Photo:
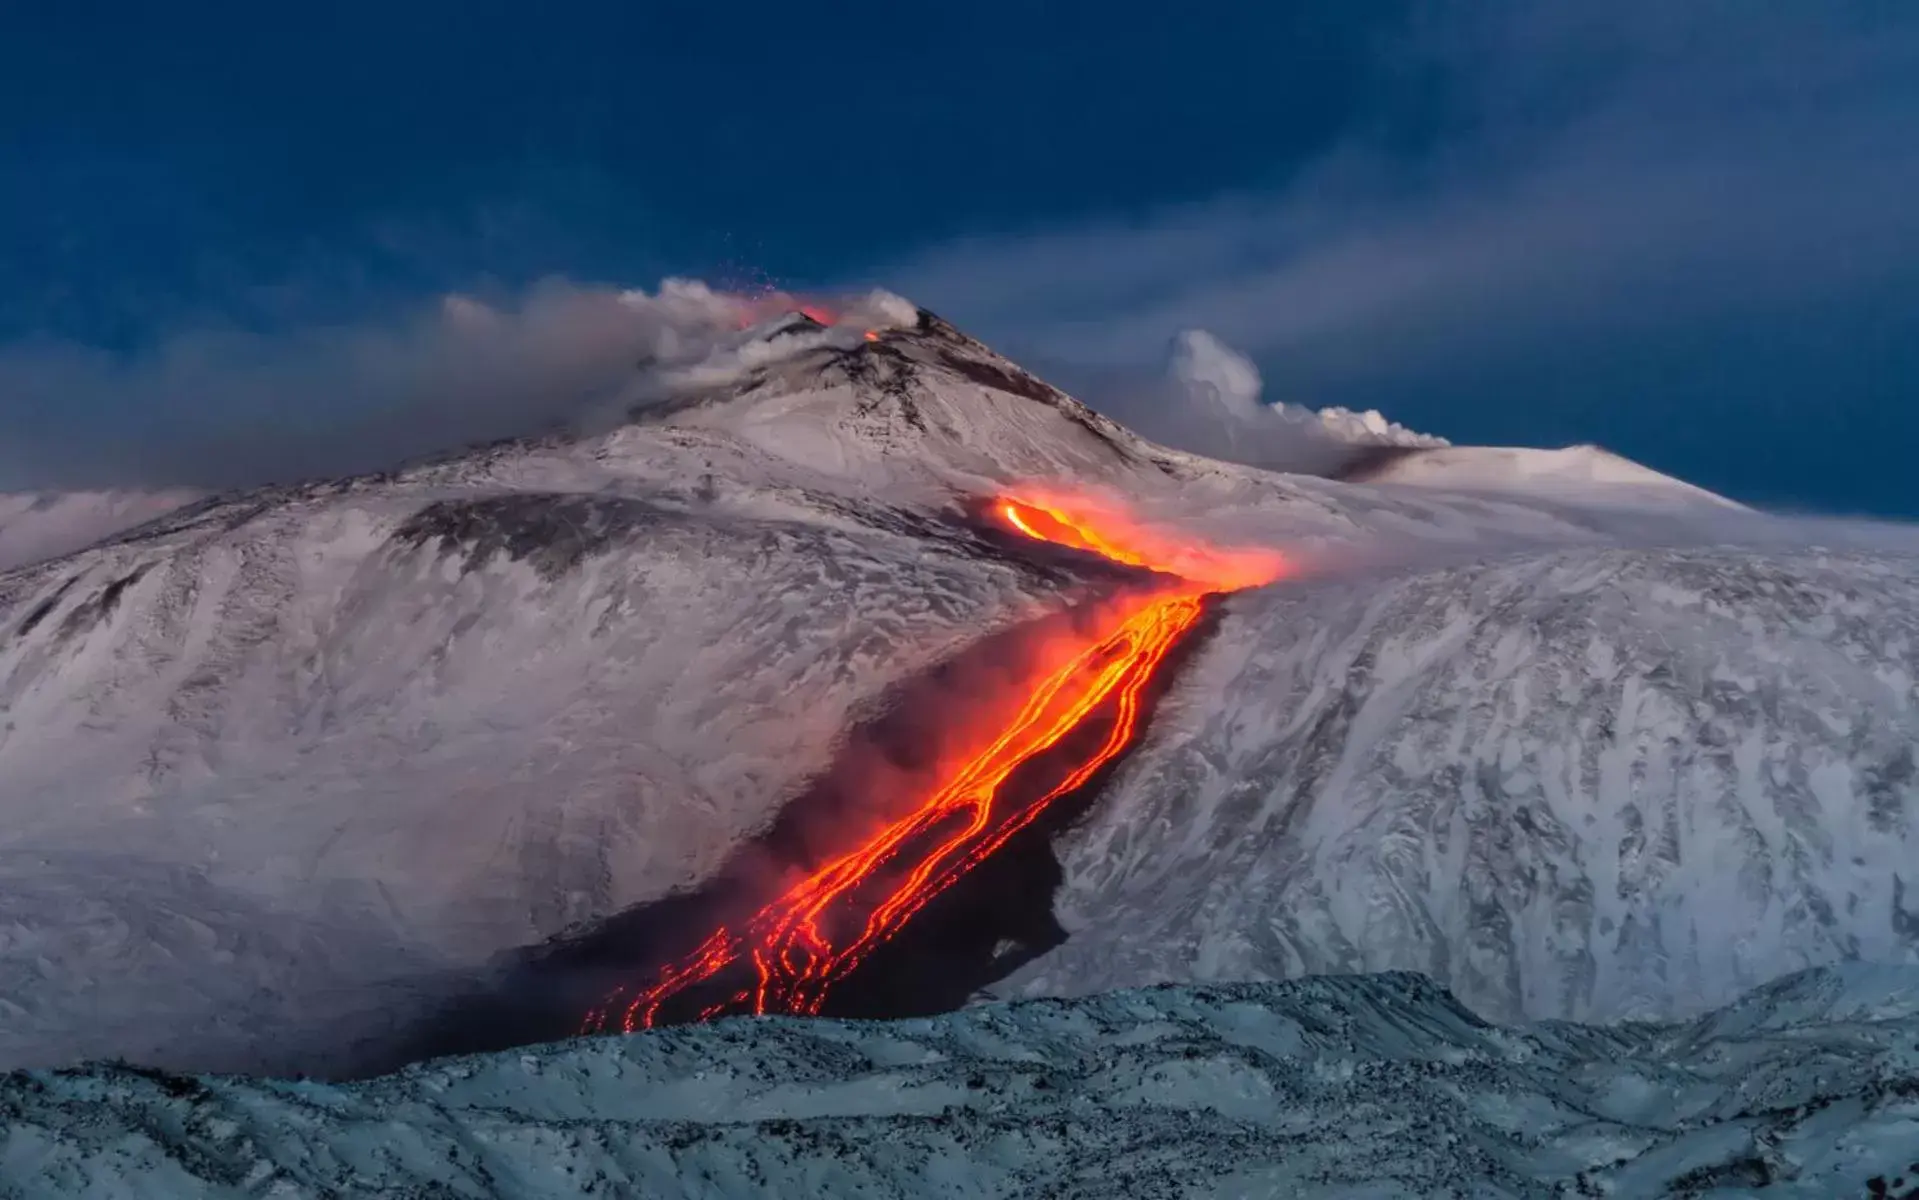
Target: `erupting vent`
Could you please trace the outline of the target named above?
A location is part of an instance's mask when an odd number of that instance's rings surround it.
[[[671,1001],[697,1021],[732,1012],[818,1014],[832,988],[935,898],[1038,818],[1054,802],[1078,789],[1127,748],[1137,736],[1142,693],[1175,648],[1200,620],[1206,595],[1265,583],[1285,574],[1286,562],[1269,552],[1215,549],[1156,533],[1082,501],[1034,494],[1000,499],[992,510],[1009,528],[1031,538],[1082,550],[1163,574],[1165,583],[1120,602],[1103,617],[1104,626],[1033,682],[1021,708],[987,744],[953,766],[912,811],[809,874],[742,924],[717,927],[696,950],[641,989],[621,988],[585,1019],[583,1033],[651,1027]],[[1014,774],[1055,750],[1072,756],[1068,768],[1043,790],[1007,788]],[[1103,737],[1074,737],[1109,713]],[[695,994],[709,1001],[694,1009],[687,1001]]]
[[[819,326],[829,327],[841,324],[846,315],[838,307],[815,301],[798,301],[782,293],[770,291],[761,295],[739,299],[736,305],[735,325],[742,330],[786,313],[797,314]],[[875,342],[879,340],[879,331],[867,328],[863,333],[864,341]]]

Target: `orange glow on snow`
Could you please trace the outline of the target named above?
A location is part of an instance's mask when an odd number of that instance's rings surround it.
[[[1002,497],[993,510],[1010,528],[1036,540],[1074,547],[1169,575],[1166,586],[1130,595],[1102,613],[1102,631],[1046,647],[1017,710],[943,771],[915,807],[794,884],[742,924],[717,927],[700,946],[641,990],[621,989],[587,1017],[583,1033],[652,1027],[666,1002],[687,989],[735,972],[739,986],[696,1014],[701,1021],[726,1012],[818,1014],[830,990],[936,897],[1035,820],[1055,801],[1081,787],[1136,740],[1144,692],[1174,648],[1198,625],[1207,595],[1272,581],[1285,573],[1285,561],[1271,552],[1215,548],[1127,521],[1123,514],[1062,496]],[[1006,795],[1009,777],[1107,711],[1111,723],[1096,743],[1089,743],[1045,793],[1027,801]]]

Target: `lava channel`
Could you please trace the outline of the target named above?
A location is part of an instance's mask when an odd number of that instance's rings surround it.
[[[1163,582],[1102,612],[1104,627],[1030,686],[1022,705],[987,744],[948,769],[921,802],[853,849],[823,864],[742,923],[718,926],[693,952],[668,967],[646,988],[621,988],[587,1016],[582,1033],[652,1027],[669,1001],[684,1003],[694,994],[719,997],[690,1014],[701,1021],[727,1013],[818,1015],[830,991],[931,901],[1041,815],[1055,801],[1081,787],[1129,746],[1138,735],[1142,694],[1174,649],[1199,624],[1206,596],[1268,582],[1285,574],[1285,561],[1271,552],[1218,549],[1157,533],[1081,499],[1031,494],[997,500],[992,511],[1011,531],[1158,572]],[[1044,790],[1007,788],[1015,773],[1054,751],[1071,754],[1067,769]],[[1110,711],[1102,737],[1082,736]]]

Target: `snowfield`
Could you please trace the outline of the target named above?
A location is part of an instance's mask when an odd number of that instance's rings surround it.
[[[1919,964],[1919,690],[1919,569],[1906,557],[1723,549],[1564,551],[1359,581],[1280,585],[1240,595],[1126,771],[1061,849],[1068,879],[1056,907],[1072,938],[1005,985],[1010,994],[1050,995],[1169,981],[1279,979],[1320,972],[1415,970],[1433,975],[1480,1012],[1503,1018],[1608,1020],[1692,1014],[1792,969],[1853,959]]]
[[[1692,1023],[1619,1027],[1486,1025],[1425,978],[1401,974],[1150,990],[979,1007],[931,1019],[879,1023],[743,1019],[429,1063],[361,1085],[260,1081],[109,1069],[17,1073],[0,1080],[0,1191],[13,1196],[375,1197],[861,1197],[1494,1196],[1869,1196],[1919,1187],[1919,970],[1855,967],[1796,975]]]
[[[382,1060],[451,985],[505,954],[703,882],[831,761],[845,736],[897,689],[982,640],[1119,586],[1110,567],[996,538],[975,519],[981,499],[1027,483],[1100,494],[1175,532],[1284,548],[1301,577],[1233,600],[1137,753],[1060,851],[1068,882],[1053,903],[1072,937],[1001,987],[1014,995],[1407,967],[1430,972],[1489,1015],[1593,1019],[1690,1014],[1798,967],[1853,961],[1919,962],[1916,874],[1914,547],[1910,536],[1825,530],[1831,550],[1810,553],[1807,530],[1660,485],[1628,507],[1584,503],[1589,457],[1478,482],[1454,453],[1446,480],[1373,484],[1274,474],[1149,443],[925,313],[862,330],[782,318],[621,398],[574,431],[464,451],[388,473],[205,498],[81,551],[0,574],[0,1069],[113,1058],[174,1070],[341,1075]]]

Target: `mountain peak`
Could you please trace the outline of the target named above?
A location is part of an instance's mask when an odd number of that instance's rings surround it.
[[[877,313],[850,306],[845,312],[786,311],[751,328],[743,341],[666,380],[663,391],[638,396],[624,414],[634,425],[722,430],[775,456],[858,477],[951,470],[997,477],[1044,476],[1150,460],[1156,448],[923,307],[893,307]]]

